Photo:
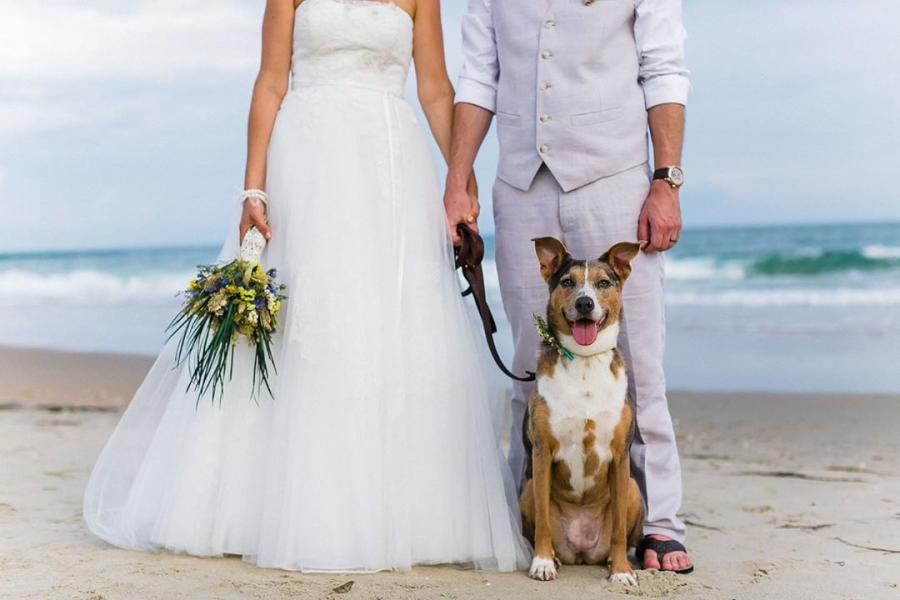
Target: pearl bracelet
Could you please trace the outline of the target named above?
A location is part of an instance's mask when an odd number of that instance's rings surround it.
[[[249,199],[256,199],[262,202],[266,206],[268,206],[268,196],[266,192],[262,190],[258,189],[248,189],[243,191],[241,195],[241,205]]]

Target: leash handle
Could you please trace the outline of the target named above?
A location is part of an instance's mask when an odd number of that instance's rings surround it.
[[[460,224],[457,228],[461,241],[460,246],[455,249],[457,268],[461,269],[463,276],[469,285],[468,289],[463,292],[464,297],[468,295],[472,296],[481,319],[486,341],[494,362],[504,375],[516,381],[525,382],[535,381],[536,377],[535,372],[527,371],[525,376],[519,376],[510,371],[503,362],[496,348],[494,338],[497,328],[488,303],[486,295],[482,265],[484,253],[484,242],[480,235],[464,224]]]

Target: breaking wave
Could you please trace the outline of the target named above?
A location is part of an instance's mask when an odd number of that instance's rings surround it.
[[[115,275],[108,272],[84,269],[55,273],[40,273],[24,270],[13,269],[0,272],[0,301],[19,303],[44,303],[49,302],[87,304],[111,304],[133,302],[142,303],[171,301],[179,291],[185,289],[191,276],[191,272],[177,273],[161,273],[126,275]]]
[[[861,307],[900,306],[900,288],[860,289],[779,289],[757,290],[728,290],[712,292],[670,292],[665,295],[667,304],[677,306],[719,307],[746,307],[751,308],[774,307]]]

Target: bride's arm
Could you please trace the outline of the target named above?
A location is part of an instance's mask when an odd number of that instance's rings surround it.
[[[260,69],[254,86],[248,122],[248,137],[247,160],[244,185],[246,189],[265,189],[268,147],[276,116],[288,87],[290,70],[295,0],[267,0],[262,29],[262,51]],[[245,203],[240,226],[240,240],[253,224],[268,238],[272,236],[265,217],[265,206],[252,200]]]
[[[439,0],[416,0],[413,55],[415,64],[418,97],[432,133],[445,161],[449,161],[454,112],[454,90],[446,69]],[[474,202],[473,211],[468,220],[469,226],[477,230],[478,205]],[[473,175],[469,182],[469,190],[473,198],[477,196],[477,186]],[[456,240],[456,233],[451,231],[451,236]]]

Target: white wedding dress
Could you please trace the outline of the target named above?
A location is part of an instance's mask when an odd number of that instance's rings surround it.
[[[411,107],[401,98],[412,54],[412,20],[399,6],[366,0],[306,0],[296,12],[292,87],[277,116],[269,152],[268,187],[273,238],[262,259],[289,287],[282,328],[277,337],[274,397],[249,401],[251,357],[244,345],[237,356],[234,376],[219,407],[186,391],[187,371],[173,368],[173,343],[163,350],[98,459],[85,492],[84,513],[89,530],[113,545],[136,549],[163,549],[203,556],[235,554],[261,566],[308,571],[404,570],[415,564],[462,563],[480,568],[507,570],[527,567],[530,549],[520,535],[514,488],[498,443],[502,407],[477,328],[462,299],[446,231],[432,151]],[[223,249],[222,260],[237,255],[236,239]]]

